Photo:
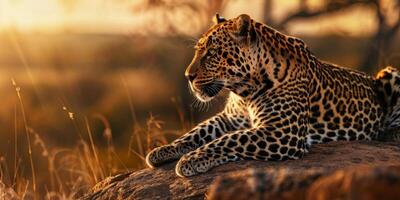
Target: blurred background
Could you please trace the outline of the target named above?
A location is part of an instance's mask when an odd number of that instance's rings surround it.
[[[251,0],[51,0],[0,0],[0,132],[0,191],[26,199],[69,199],[79,196],[101,179],[121,171],[145,168],[143,158],[148,150],[170,141],[189,130],[194,124],[208,117],[222,108],[222,97],[208,105],[198,105],[190,94],[183,74],[193,55],[193,47],[200,35],[212,25],[212,18],[217,12],[228,19],[244,13],[285,33],[302,38],[320,59],[373,74],[386,65],[400,66],[400,0]]]

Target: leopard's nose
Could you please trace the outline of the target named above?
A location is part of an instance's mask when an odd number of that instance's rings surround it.
[[[196,73],[186,71],[185,75],[187,79],[191,82],[194,82],[192,81],[196,78],[197,74],[194,74]]]
[[[190,82],[194,82],[193,81],[196,77],[198,75],[194,74],[189,74],[191,75],[187,75],[189,76],[187,77]]]

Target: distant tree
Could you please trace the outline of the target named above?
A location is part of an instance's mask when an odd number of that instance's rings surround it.
[[[391,63],[385,63],[385,57],[389,55],[393,46],[395,38],[399,30],[400,26],[400,0],[397,0],[396,4],[397,12],[394,23],[389,25],[389,21],[388,17],[383,10],[380,1],[372,1],[375,7],[376,12],[376,16],[378,20],[378,28],[375,34],[371,39],[370,43],[370,47],[367,51],[364,58],[363,62],[361,64],[362,68],[367,71],[372,71],[372,69],[378,70],[379,65],[386,65]]]
[[[299,9],[285,17],[284,19],[279,22],[271,23],[277,25],[281,29],[285,29],[289,22],[300,19],[305,20],[330,14],[345,10],[355,6],[365,5],[370,6],[374,9],[378,23],[376,32],[373,35],[370,40],[368,49],[365,51],[364,56],[360,64],[362,70],[368,72],[373,72],[378,70],[380,66],[388,64],[385,58],[389,56],[396,36],[400,27],[400,0],[393,0],[395,16],[390,15],[383,9],[383,0],[325,0],[324,4],[321,8],[314,10],[309,8],[307,0],[301,0]],[[269,5],[265,8],[271,9]],[[388,18],[396,18],[393,20]]]
[[[190,30],[194,32],[198,32],[203,30],[210,25],[211,20],[210,20],[212,16],[223,11],[227,4],[228,0],[162,0],[144,0],[145,3],[141,6],[137,8],[134,8],[134,12],[144,10],[153,14],[159,19],[160,15],[163,21],[163,25],[167,31],[167,33],[176,34],[181,34],[185,31],[180,27],[184,25],[193,27]],[[185,24],[181,21],[184,20]]]

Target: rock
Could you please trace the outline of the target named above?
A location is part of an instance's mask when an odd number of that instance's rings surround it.
[[[338,170],[331,174],[318,179],[309,187],[307,194],[307,199],[361,199],[359,200],[368,199],[400,199],[400,166],[391,166],[387,167],[358,167],[345,170]]]
[[[333,171],[318,169],[299,170],[275,169],[255,170],[251,169],[218,178],[211,186],[207,196],[209,200],[229,200],[233,199],[238,200],[256,199],[265,200],[285,199],[286,200],[299,200],[338,199],[358,199],[362,200],[367,199],[400,199],[400,166],[366,167],[368,166],[357,166],[344,169],[340,169]]]
[[[335,190],[329,191],[330,185],[340,185],[342,180],[353,180],[364,182],[364,178],[358,179],[357,170],[352,172],[342,171],[347,169],[367,167],[372,178],[374,174],[369,167],[380,167],[396,165],[400,165],[400,142],[354,141],[352,142],[333,142],[325,144],[313,145],[309,153],[303,159],[278,162],[248,161],[240,161],[217,167],[204,174],[188,178],[179,178],[174,171],[175,162],[156,169],[145,169],[133,172],[128,172],[105,179],[92,188],[90,192],[81,198],[86,200],[93,199],[204,199],[213,182],[219,177],[212,187],[207,197],[217,199],[224,197],[217,194],[224,192],[226,198],[231,193],[237,200],[242,194],[255,195],[261,195],[274,192],[281,197],[292,197],[289,195],[306,196],[309,189],[316,195],[325,195],[330,197],[335,194]],[[340,177],[340,173],[348,173],[355,178],[348,179],[344,176]],[[331,178],[322,179],[326,176],[338,177],[331,182]],[[275,179],[279,174],[283,174],[284,179]],[[257,176],[265,177],[258,182]],[[271,188],[279,182],[279,187]],[[334,170],[343,170],[338,172],[336,176]],[[383,182],[388,180],[378,180]],[[266,199],[262,195],[261,199]]]
[[[211,185],[207,198],[211,200],[229,200],[233,199],[237,200],[258,199],[262,200],[265,199],[305,199],[308,189],[312,184],[326,173],[328,172],[322,169],[291,170],[290,170],[285,167],[277,169],[252,169],[244,170],[238,173],[233,173],[223,177],[218,177],[215,182]]]

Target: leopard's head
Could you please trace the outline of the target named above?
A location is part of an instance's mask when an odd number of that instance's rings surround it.
[[[185,71],[185,76],[187,77],[191,89],[199,100],[206,102],[210,100],[218,94],[221,90],[225,88],[236,93],[241,93],[250,85],[249,81],[252,75],[252,64],[256,59],[251,50],[253,45],[256,43],[257,38],[252,19],[247,15],[243,14],[235,18],[226,20],[217,15],[216,18],[217,23],[213,26],[205,33],[201,37],[195,47],[195,54],[192,61]]]

